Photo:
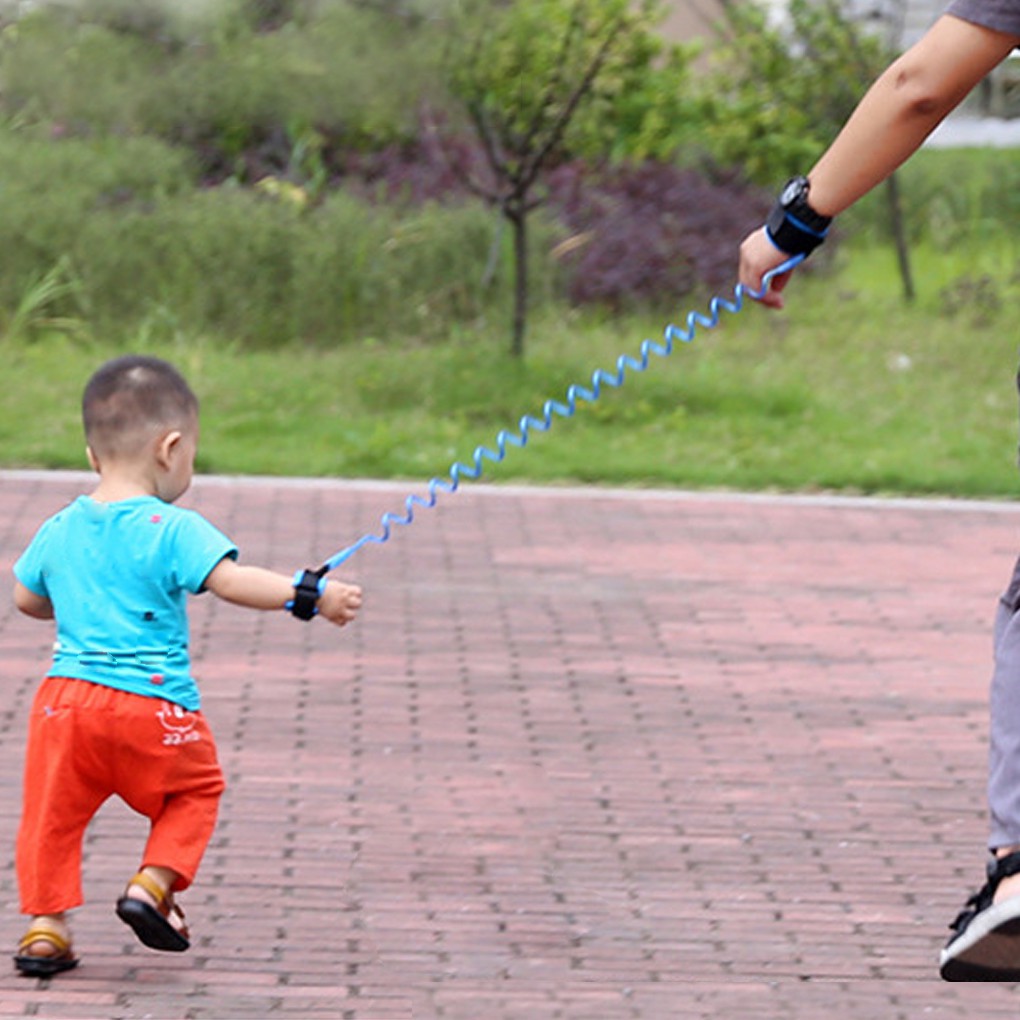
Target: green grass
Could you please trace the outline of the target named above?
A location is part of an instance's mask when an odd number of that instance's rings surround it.
[[[1000,250],[979,266],[931,250],[918,253],[919,301],[909,309],[900,301],[892,260],[884,249],[845,252],[833,276],[795,279],[782,314],[751,307],[660,360],[568,419],[556,418],[549,434],[535,434],[525,451],[512,448],[503,464],[484,466],[486,480],[786,490],[1012,496],[1016,491],[1016,331],[1011,310],[1016,307],[1015,252]],[[635,317],[609,322],[560,310],[543,312],[531,325],[529,357],[521,364],[507,357],[502,327],[460,333],[441,344],[362,342],[324,351],[294,346],[277,351],[247,351],[216,338],[133,338],[111,346],[55,335],[8,344],[0,419],[0,457],[4,466],[84,467],[77,408],[81,386],[103,358],[140,349],[171,359],[190,377],[203,402],[203,427],[198,469],[209,472],[408,479],[409,483],[438,475],[529,413],[538,413],[547,397],[562,398],[571,382],[587,383],[596,367],[612,368],[619,353],[636,354],[644,337],[659,337],[666,320]],[[987,312],[979,299],[991,295],[999,305]],[[703,301],[677,309],[676,321]],[[987,271],[992,274],[980,287],[972,282]],[[954,294],[950,314],[943,294]]]

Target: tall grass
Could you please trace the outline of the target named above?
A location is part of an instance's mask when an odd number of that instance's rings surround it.
[[[84,321],[79,317],[56,314],[52,314],[52,308],[69,297],[76,299],[79,294],[79,282],[71,273],[67,259],[61,259],[48,271],[30,281],[17,304],[3,324],[4,337],[9,344],[14,344],[44,333],[82,334],[86,328]]]
[[[498,216],[476,200],[452,207],[429,206],[413,209],[371,204],[340,189],[313,209],[266,191],[232,186],[197,188],[188,157],[152,139],[42,141],[0,132],[0,160],[5,164],[5,185],[0,194],[0,309],[14,309],[42,275],[64,264],[96,335],[119,335],[156,316],[191,334],[223,334],[248,345],[263,346],[300,341],[328,346],[370,336],[442,336],[449,323],[503,315],[509,304],[509,251],[498,253],[504,268],[492,285],[484,273],[498,236]],[[532,243],[540,265],[550,247],[550,228],[537,224]],[[547,273],[535,275],[534,300],[549,298],[552,280]],[[69,316],[76,311],[66,302],[53,310]]]

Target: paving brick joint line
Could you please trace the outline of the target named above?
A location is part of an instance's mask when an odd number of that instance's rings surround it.
[[[134,943],[111,909],[145,838],[143,823],[120,804],[107,803],[86,837],[85,904],[73,921],[81,968],[49,982],[30,981],[0,967],[0,1015],[73,1018],[414,1020],[804,1018],[1016,1017],[1017,988],[942,984],[934,966],[947,924],[981,874],[991,613],[1020,545],[1020,505],[466,486],[380,547],[367,547],[338,572],[365,585],[366,609],[347,631],[239,610],[203,596],[192,603],[192,651],[229,785],[219,827],[196,884],[183,899],[196,939],[186,956],[157,955]],[[243,558],[288,571],[314,564],[371,528],[406,490],[372,483],[200,478],[183,502],[204,512],[239,542]],[[19,617],[6,598],[0,606],[4,710],[0,718],[0,938],[12,949],[21,931],[12,861],[27,710],[53,638],[47,626]],[[0,562],[5,576],[39,521],[89,484],[79,473],[0,472]]]

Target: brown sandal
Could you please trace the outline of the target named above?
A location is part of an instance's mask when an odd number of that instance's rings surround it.
[[[69,970],[77,966],[79,961],[73,952],[70,939],[55,928],[54,924],[36,920],[19,942],[17,954],[13,958],[18,971],[25,976],[44,978]],[[46,943],[53,948],[53,953],[43,954],[29,952],[30,947],[37,942]]]
[[[184,919],[184,913],[175,902],[172,894],[143,872],[139,872],[130,880],[123,896],[117,901],[116,910],[118,916],[132,928],[140,941],[152,949],[171,952],[183,952],[190,947],[190,934]],[[154,906],[140,899],[128,896],[127,892],[132,886],[139,886],[152,896],[156,902]],[[175,926],[170,920],[172,915],[180,922]]]

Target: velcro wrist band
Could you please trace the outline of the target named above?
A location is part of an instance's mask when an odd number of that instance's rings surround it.
[[[828,232],[828,225],[821,231],[813,229],[783,208],[782,204],[776,203],[766,222],[766,233],[774,245],[786,254],[793,255],[808,255],[824,242]]]
[[[317,603],[325,588],[326,582],[322,572],[309,569],[296,572],[294,579],[294,598],[286,603],[286,608],[297,618],[306,621],[310,620],[318,613]]]

